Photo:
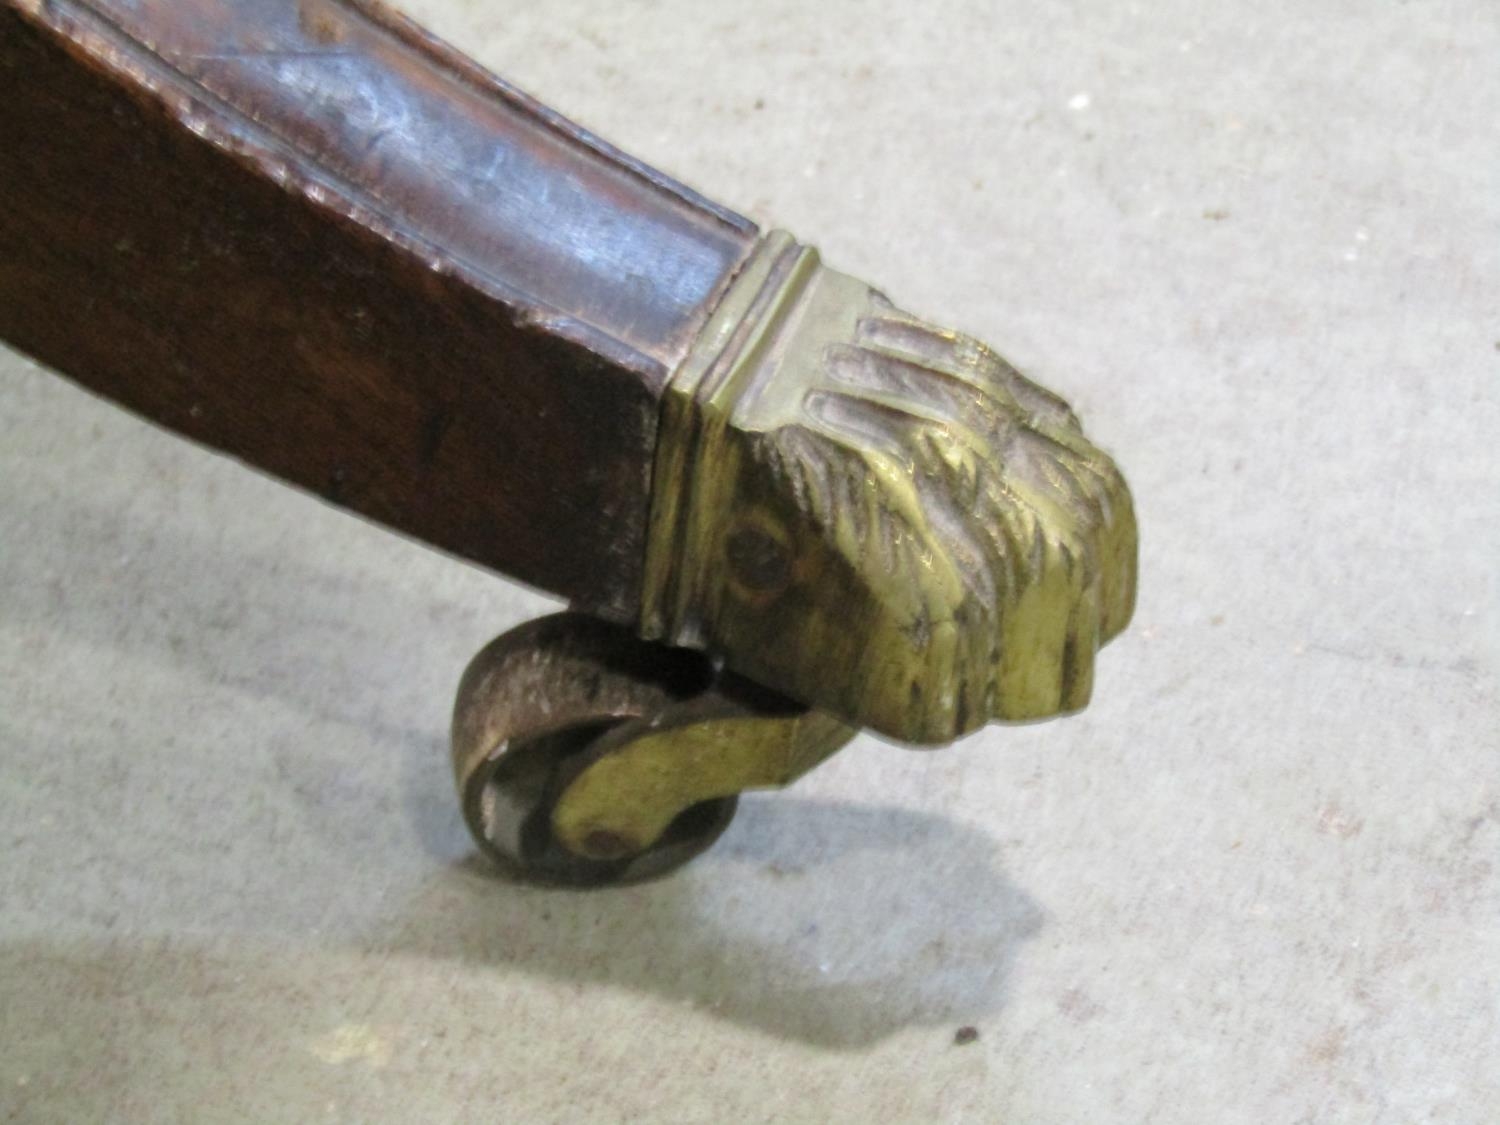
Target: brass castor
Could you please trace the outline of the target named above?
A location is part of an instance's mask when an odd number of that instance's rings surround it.
[[[562,613],[531,621],[490,642],[471,662],[459,685],[452,727],[452,762],[465,821],[482,850],[512,875],[533,882],[584,887],[631,882],[666,874],[711,846],[732,820],[740,791],[786,785],[851,740],[854,728],[720,669],[703,653],[643,641],[630,631],[581,614]]]

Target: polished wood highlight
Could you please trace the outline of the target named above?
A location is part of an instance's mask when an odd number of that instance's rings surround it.
[[[626,623],[637,617],[660,400],[667,379],[756,240],[755,226],[613,150],[375,3],[295,0],[5,0],[0,5],[0,336],[88,388],[156,422],[399,531]]]

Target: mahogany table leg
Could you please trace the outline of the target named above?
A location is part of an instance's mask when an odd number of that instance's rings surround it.
[[[482,845],[550,878],[618,879],[679,861],[722,829],[738,789],[789,782],[863,727],[900,741],[938,746],[992,721],[1041,719],[1086,705],[1097,649],[1125,626],[1134,605],[1137,529],[1125,480],[1066,405],[978,342],[913,316],[783,232],[767,233],[566,121],[372,0],[0,0],[0,336],[123,407],[400,533],[566,598],[583,614],[547,621],[482,653],[461,694],[454,743],[466,813]],[[504,833],[495,799],[534,802]]]

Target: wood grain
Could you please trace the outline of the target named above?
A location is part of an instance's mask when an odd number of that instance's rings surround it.
[[[9,1],[0,5],[0,336],[80,383],[155,422],[424,542],[626,622],[637,615],[659,401],[665,379],[756,238],[755,227],[630,160],[501,83],[377,5],[319,0],[187,0],[178,4]]]

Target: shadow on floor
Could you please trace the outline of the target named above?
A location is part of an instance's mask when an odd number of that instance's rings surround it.
[[[403,910],[369,938],[376,949],[535,973],[560,981],[654,993],[767,1033],[835,1049],[870,1044],[910,1025],[978,1024],[999,1009],[1019,946],[1042,927],[1042,911],[1000,869],[996,846],[984,832],[926,813],[886,806],[863,806],[784,795],[747,795],[730,830],[712,850],[666,879],[642,886],[594,891],[546,890],[514,884],[474,856],[434,874]],[[420,801],[427,839],[452,855],[453,834],[463,832],[455,810]]]

